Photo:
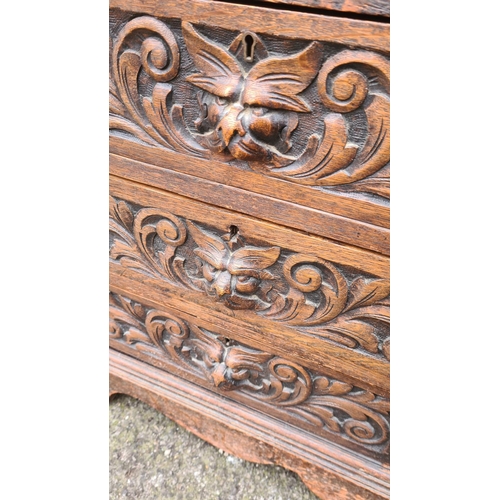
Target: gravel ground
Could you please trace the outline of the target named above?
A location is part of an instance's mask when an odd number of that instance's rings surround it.
[[[177,425],[162,414],[143,403],[127,396],[118,395],[111,399],[109,415],[110,459],[109,479],[110,483],[110,499],[215,500],[319,500],[305,486],[297,475],[280,467],[250,463],[232,456],[214,447]]]

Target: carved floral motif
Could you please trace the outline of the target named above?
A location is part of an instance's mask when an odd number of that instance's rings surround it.
[[[313,255],[294,253],[276,246],[258,246],[247,242],[233,225],[226,234],[219,235],[216,231],[207,229],[164,210],[149,208],[133,208],[126,202],[110,198],[111,259],[121,265],[161,279],[175,286],[204,293],[231,309],[245,309],[268,319],[294,327],[306,335],[320,336],[350,349],[360,349],[382,359],[389,359],[389,281],[368,276],[346,269]]]
[[[387,444],[389,435],[389,401],[370,392],[341,381],[318,375],[291,361],[242,345],[183,320],[170,313],[149,308],[124,296],[110,293],[110,337],[116,341],[124,342],[142,352],[168,360],[196,375],[222,391],[239,391],[251,395],[255,400],[285,409],[291,419],[298,419],[298,423],[306,421],[310,426],[338,434],[351,441],[370,447],[378,447]]]
[[[120,26],[111,36],[110,111],[110,130],[126,132],[141,142],[194,156],[241,162],[262,173],[302,184],[369,193],[384,197],[389,197],[389,61],[381,55],[365,50],[338,49],[324,43],[312,42],[290,52],[286,49],[281,53],[271,50],[264,38],[250,32],[239,33],[227,46],[208,36],[190,23],[183,22],[180,29],[171,28],[164,22],[149,16],[140,16]],[[315,133],[310,134],[311,121],[301,129],[302,116],[313,114]],[[185,110],[191,107],[190,120],[185,120]]]

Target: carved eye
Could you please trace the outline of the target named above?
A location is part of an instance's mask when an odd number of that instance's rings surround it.
[[[252,110],[253,115],[258,117],[263,116],[268,112],[268,109],[263,107],[253,107]]]
[[[258,288],[260,280],[250,276],[237,276],[235,287],[237,292],[246,294],[250,294],[255,292]]]
[[[210,264],[208,262],[204,262],[203,265],[203,275],[206,280],[210,282],[214,280],[217,270]]]
[[[230,101],[226,98],[224,98],[222,97],[216,96],[216,103],[222,106],[225,106]]]

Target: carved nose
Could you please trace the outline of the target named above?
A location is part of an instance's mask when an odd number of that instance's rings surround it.
[[[222,385],[225,385],[227,382],[225,378],[226,366],[224,363],[220,363],[215,369],[212,373],[211,375],[215,386],[218,387]]]
[[[219,297],[221,297],[226,294],[231,294],[231,274],[227,271],[222,271],[214,282],[213,287]]]
[[[228,111],[220,121],[217,130],[221,131],[222,138],[226,146],[228,145],[233,135],[237,132],[240,136],[244,136],[246,132],[242,125],[240,120],[238,117],[241,112],[244,108],[239,104],[235,104],[230,107]]]

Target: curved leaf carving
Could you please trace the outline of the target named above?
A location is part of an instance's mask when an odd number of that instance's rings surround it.
[[[167,101],[173,87],[167,83],[176,77],[179,70],[180,56],[178,44],[173,33],[165,24],[150,16],[141,16],[130,21],[120,31],[112,49],[112,73],[117,95],[113,94],[112,101],[112,113],[110,117],[110,128],[126,131],[147,144],[163,146],[181,152],[202,156],[203,151],[191,137],[183,123],[182,109],[178,106],[169,111]],[[142,71],[154,82],[151,98],[141,96],[139,85]],[[119,98],[121,106],[116,102]]]
[[[159,278],[174,286],[202,292],[231,309],[253,311],[263,317],[296,328],[305,334],[319,336],[351,349],[358,349],[388,360],[389,312],[389,280],[347,273],[338,266],[316,256],[286,251],[276,246],[258,246],[247,243],[237,230],[221,235],[177,216],[166,210],[149,208],[132,209],[126,202],[110,198],[110,230],[112,234],[110,257],[121,265]]]
[[[319,375],[292,361],[237,343],[184,320],[169,312],[146,307],[123,296],[110,293],[110,338],[115,342],[122,342],[154,357],[167,361],[201,379],[215,390],[220,390],[229,396],[234,392],[246,394],[250,404],[263,403],[277,409],[290,422],[300,425],[305,421],[313,428],[335,434],[370,449],[387,444],[389,437],[389,400],[345,382]]]
[[[181,22],[181,28],[171,28],[164,22],[149,16],[140,16],[126,23],[111,37],[110,110],[110,128],[133,136],[143,143],[198,157],[213,157],[222,161],[236,160],[235,168],[241,161],[257,172],[302,184],[349,192],[365,193],[387,198],[389,194],[388,174],[390,129],[389,94],[389,61],[384,56],[364,50],[340,49],[313,41],[290,54],[284,49],[282,54],[273,41],[272,52],[265,45],[270,43],[251,32],[240,33],[226,46],[187,22]],[[313,113],[316,124],[311,135],[301,127],[304,115]],[[184,120],[184,107],[193,127],[192,131]],[[190,88],[198,93],[186,91]]]
[[[376,173],[389,162],[390,126],[389,99],[389,63],[383,56],[363,51],[345,50],[326,60],[318,75],[317,87],[319,95],[324,105],[335,114],[325,116],[325,130],[322,142],[318,135],[312,135],[303,153],[296,161],[280,167],[275,167],[270,170],[272,175],[289,178],[300,183],[327,186],[334,186],[353,183]],[[347,124],[341,116],[359,109],[363,107],[367,125],[367,138],[363,146],[349,142]],[[385,179],[374,178],[354,189],[369,192],[383,196],[388,196],[388,184]],[[370,74],[387,93],[382,94],[370,91]],[[356,68],[367,68],[366,74]]]

